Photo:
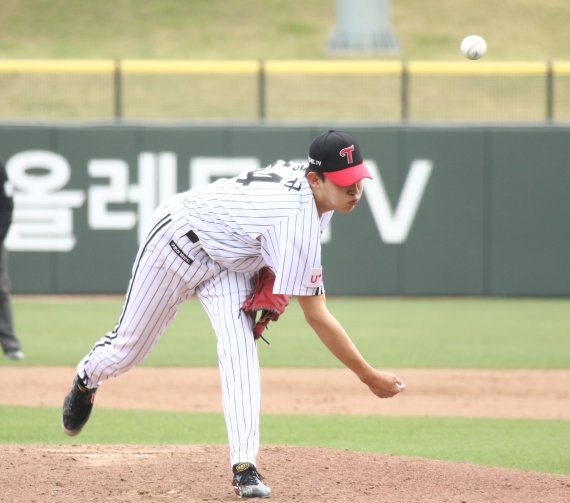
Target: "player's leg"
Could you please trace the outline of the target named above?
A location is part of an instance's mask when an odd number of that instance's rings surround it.
[[[20,340],[16,337],[14,330],[12,311],[12,306],[10,297],[11,289],[11,282],[8,267],[8,253],[4,246],[0,243],[0,342],[3,351],[8,358],[16,360],[21,360],[24,356],[21,350]]]
[[[237,495],[241,497],[267,497],[271,495],[271,489],[263,484],[256,467],[256,458],[259,448],[259,421],[261,396],[260,373],[256,343],[253,336],[251,318],[241,311],[241,305],[252,289],[254,273],[239,273],[223,270],[222,272],[200,286],[196,291],[210,319],[217,336],[217,348],[222,390],[223,409],[227,428],[233,477],[232,484]]]
[[[77,365],[77,375],[70,392],[64,401],[63,416],[64,431],[70,435],[76,435],[88,420],[94,396],[94,390],[107,379],[122,374],[146,358],[176,313],[179,305],[191,295],[198,284],[217,272],[220,268],[208,258],[198,244],[185,234],[190,230],[183,219],[175,219],[169,212],[157,218],[145,242],[139,250],[120,319],[114,329],[97,342],[92,349]]]
[[[96,343],[89,354],[78,363],[77,371],[86,387],[94,388],[110,377],[115,377],[127,371],[146,357],[168,324],[176,314],[178,299],[182,296],[181,289],[185,288],[179,273],[183,273],[189,268],[173,252],[166,247],[172,233],[168,228],[171,222],[166,219],[159,223],[139,251],[134,267],[120,318],[114,329]]]
[[[253,287],[253,274],[245,273],[237,273],[224,269],[220,274],[201,285],[197,290],[197,295],[201,301],[210,319],[217,337],[217,348],[222,390],[222,398],[230,445],[230,455],[232,464],[240,462],[249,462],[254,464],[259,445],[260,376],[256,345],[252,333],[252,322],[250,317],[241,311],[241,304]]]

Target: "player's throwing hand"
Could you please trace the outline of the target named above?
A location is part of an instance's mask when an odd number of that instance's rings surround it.
[[[372,393],[381,398],[390,398],[405,390],[406,386],[404,382],[397,376],[391,373],[377,370],[374,370],[362,380],[370,389]]]

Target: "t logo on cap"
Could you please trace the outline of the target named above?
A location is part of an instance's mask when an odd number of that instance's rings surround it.
[[[353,158],[352,154],[355,148],[353,144],[351,146],[344,148],[340,150],[340,156],[343,157],[347,157],[348,163],[348,164],[352,164],[353,162]]]

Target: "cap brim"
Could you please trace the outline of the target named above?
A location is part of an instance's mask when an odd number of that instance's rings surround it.
[[[337,171],[329,172],[322,172],[326,177],[335,184],[339,186],[349,186],[354,184],[365,178],[373,179],[364,163],[362,163],[357,165]]]

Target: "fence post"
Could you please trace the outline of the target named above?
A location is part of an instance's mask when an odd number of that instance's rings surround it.
[[[401,81],[400,106],[401,108],[401,122],[406,122],[409,118],[409,75],[408,66],[406,62],[402,60]]]
[[[548,60],[547,65],[546,91],[546,122],[554,122],[554,74],[552,61]]]
[[[265,121],[266,117],[266,85],[265,64],[264,60],[259,60],[258,77],[258,118],[261,122]]]
[[[114,117],[116,121],[121,122],[123,115],[123,101],[122,96],[123,92],[122,85],[122,81],[121,60],[115,60],[113,81],[114,95]]]

